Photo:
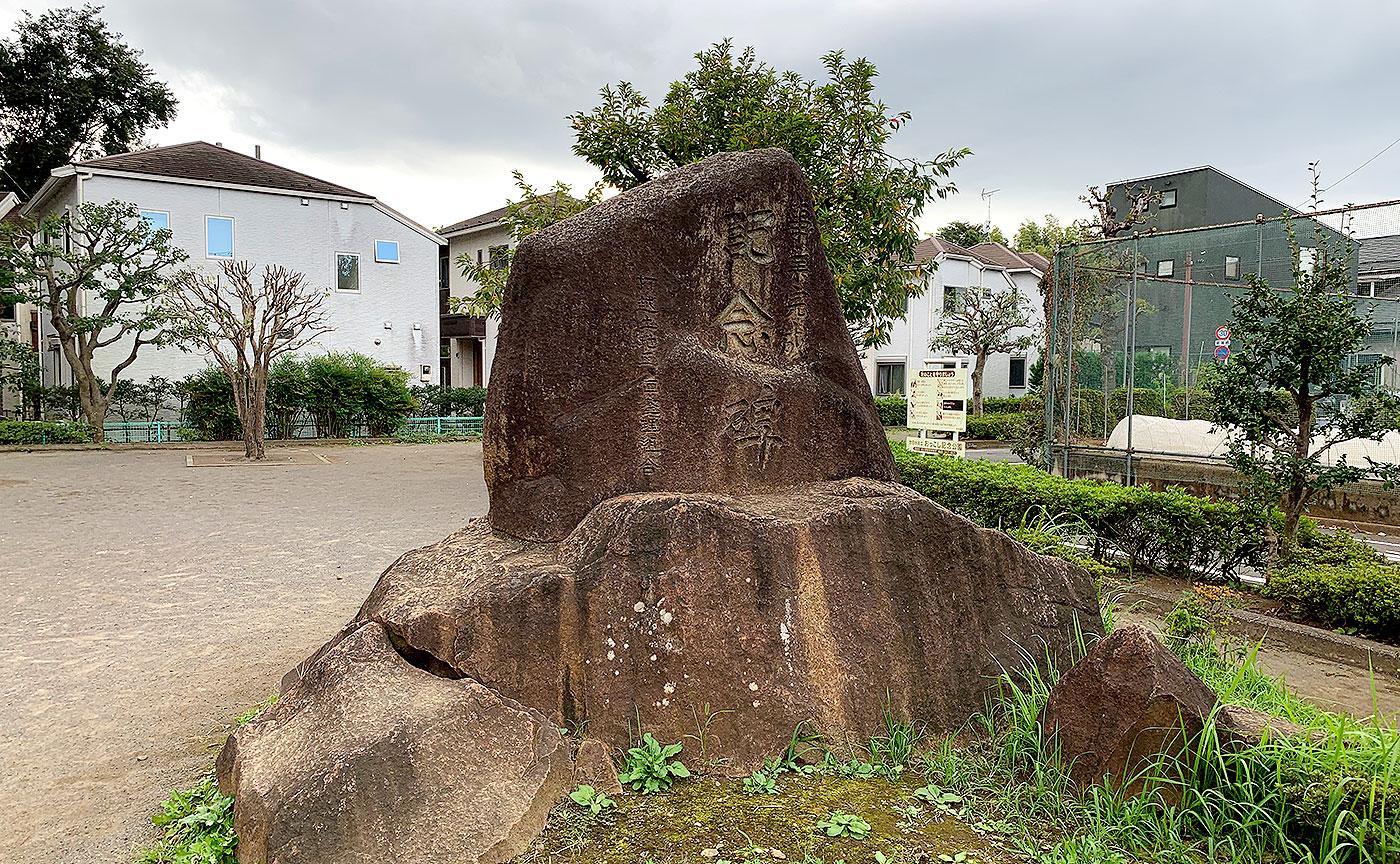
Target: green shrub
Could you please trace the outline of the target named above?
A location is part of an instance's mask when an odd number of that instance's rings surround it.
[[[1032,466],[912,454],[897,443],[892,448],[902,483],[988,527],[1020,526],[1026,513],[1038,510],[1054,517],[1067,513],[1083,522],[1097,558],[1108,560],[1119,555],[1133,566],[1174,573],[1202,572],[1228,576],[1240,563],[1259,564],[1264,551],[1263,520],[1237,504],[1193,496],[1176,489],[1160,492],[1145,488],[1056,477]]]
[[[1042,404],[1035,396],[1028,395],[1013,397],[988,397],[983,400],[983,409],[986,414],[1033,412],[1038,412],[1042,410]]]
[[[875,399],[876,408],[883,425],[899,427],[907,426],[907,400],[901,396],[889,396]]]
[[[417,406],[407,384],[409,373],[399,368],[384,366],[372,357],[354,353],[333,353],[305,359],[284,356],[274,366],[269,377],[267,411],[267,438],[291,438],[299,421],[309,419],[315,426],[317,437],[346,438],[362,433],[381,437],[393,434]],[[232,440],[242,437],[229,379],[218,367],[209,366],[180,383],[186,398],[183,420],[189,431],[186,436],[200,440]]]
[[[1022,434],[1022,427],[1026,420],[1026,415],[1019,413],[985,413],[979,416],[968,416],[966,438],[973,440],[990,440],[1005,441],[1019,438]]]
[[[1294,613],[1332,627],[1359,630],[1391,639],[1400,638],[1400,567],[1390,563],[1374,549],[1353,539],[1345,532],[1332,536],[1313,530],[1301,533],[1298,546],[1285,554],[1263,590],[1264,595],[1280,600]]]
[[[410,390],[419,407],[420,416],[482,416],[487,393],[486,388],[476,386],[463,388],[431,385],[416,385]]]
[[[15,445],[86,443],[93,441],[95,436],[95,430],[90,426],[80,423],[57,423],[42,421],[8,420],[0,420],[0,445],[8,444]]]
[[[241,438],[242,432],[234,403],[232,386],[227,376],[218,367],[210,365],[180,382],[179,387],[185,398],[182,420],[189,431],[183,434],[196,440],[232,440]]]

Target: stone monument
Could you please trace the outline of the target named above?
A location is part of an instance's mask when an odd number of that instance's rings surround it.
[[[575,727],[616,750],[639,728],[667,741],[683,740],[704,709],[729,711],[710,727],[707,751],[726,772],[746,773],[782,750],[799,724],[835,740],[865,740],[886,711],[951,731],[980,709],[1000,674],[1051,662],[1067,667],[1074,632],[1101,632],[1095,585],[1077,566],[1033,554],[1001,532],[983,529],[893,481],[894,467],[822,250],[809,191],[794,159],[778,149],[716,155],[600,204],[524,240],[512,263],[488,400],[484,451],[491,512],[437,544],[405,554],[386,571],[352,623],[283,680],[287,704],[232,736],[220,760],[220,786],[236,794],[235,823],[240,836],[292,836],[316,821],[296,814],[392,807],[372,783],[311,783],[318,771],[416,777],[414,759],[446,760],[468,772],[489,771],[480,747],[417,749],[414,729],[434,728],[411,694],[421,689],[435,708],[496,697],[517,728]],[[535,824],[538,797],[557,794],[560,765],[529,786],[443,799],[478,816],[498,805],[500,825],[474,847],[451,845],[463,861],[496,860]],[[351,673],[343,645],[367,628],[397,653]],[[368,700],[387,699],[365,731],[325,728],[366,714],[337,707],[335,682]],[[362,682],[386,676],[415,667],[423,681],[397,685],[402,705]],[[409,862],[430,860],[376,838],[372,854]],[[320,749],[297,745],[298,724],[319,730]],[[331,859],[302,854],[284,862]]]

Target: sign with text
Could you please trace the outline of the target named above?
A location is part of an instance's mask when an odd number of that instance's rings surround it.
[[[937,455],[949,455],[965,459],[966,449],[966,442],[961,440],[955,440],[948,438],[923,438],[911,436],[905,440],[906,447],[910,452]]]
[[[966,405],[968,393],[968,377],[966,368],[927,368],[917,371],[911,378],[908,405],[908,425],[913,428],[961,432],[966,430]]]

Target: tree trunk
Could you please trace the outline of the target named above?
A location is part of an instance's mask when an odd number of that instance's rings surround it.
[[[979,417],[983,412],[983,378],[985,370],[986,356],[978,354],[976,358],[976,365],[971,374],[972,394],[972,414]]]
[[[266,458],[265,449],[266,415],[266,374],[255,371],[251,378],[247,403],[248,416],[242,423],[245,448],[245,458],[252,460],[262,460]]]

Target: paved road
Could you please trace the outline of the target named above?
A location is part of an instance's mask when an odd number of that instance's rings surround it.
[[[478,443],[317,448],[333,465],[186,468],[184,451],[0,453],[0,590],[6,599],[0,637],[0,862],[114,864],[151,836],[149,816],[161,799],[205,770],[229,720],[274,692],[283,672],[305,656],[354,613],[384,567],[405,550],[437,540],[487,508]]]

